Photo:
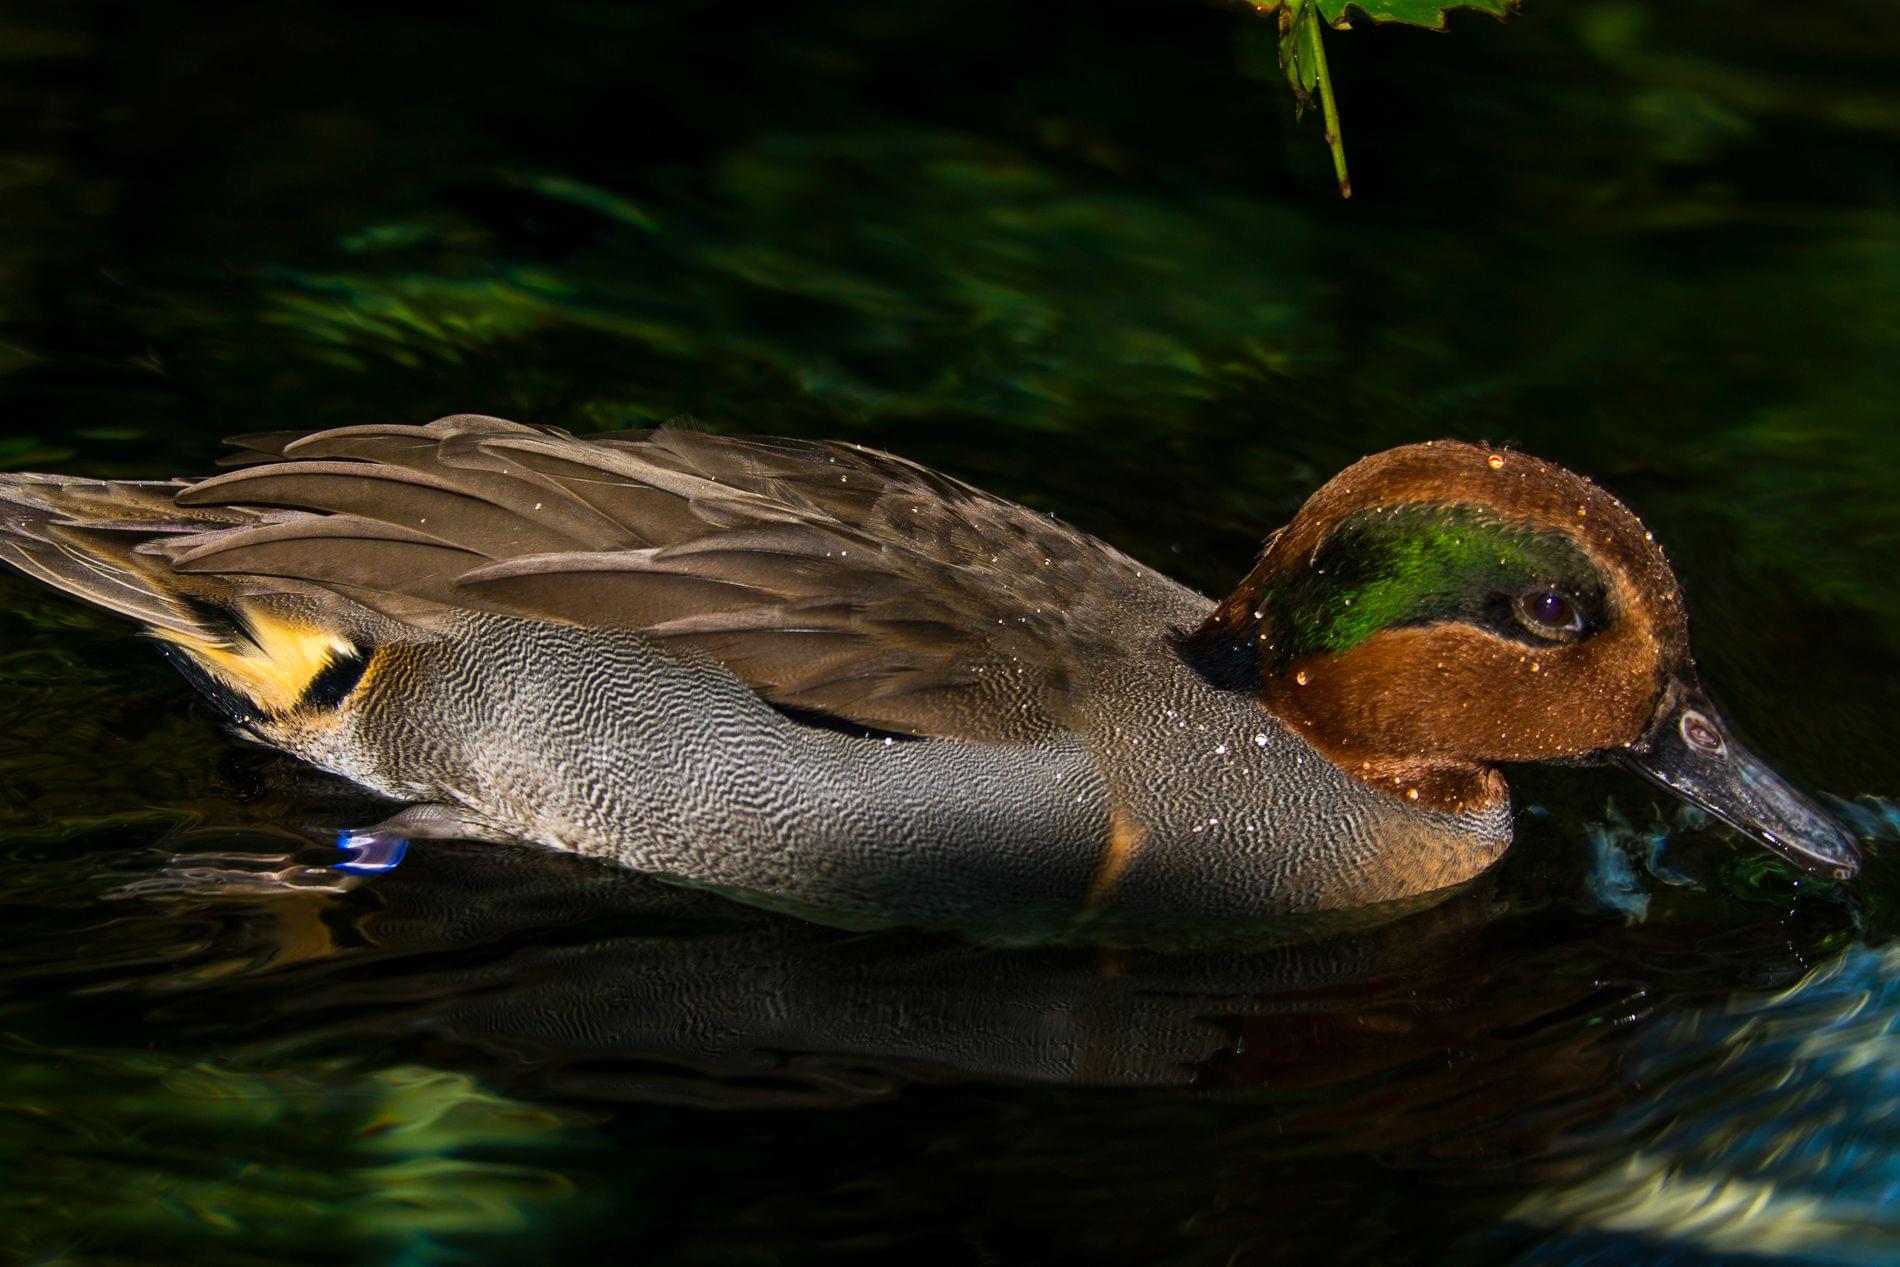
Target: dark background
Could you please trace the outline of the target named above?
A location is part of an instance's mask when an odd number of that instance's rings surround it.
[[[1211,593],[1225,589],[1313,486],[1365,451],[1443,434],[1515,444],[1598,477],[1646,517],[1685,578],[1705,680],[1760,749],[1811,786],[1860,803],[1862,831],[1892,834],[1900,509],[1891,487],[1900,440],[1900,8],[1873,0],[1807,5],[1535,0],[1511,23],[1457,14],[1448,34],[1366,26],[1328,36],[1357,196],[1339,201],[1316,117],[1296,123],[1266,22],[1241,8],[1176,0],[729,4],[117,4],[0,4],[0,459],[7,467],[158,476],[203,471],[228,433],[485,412],[588,430],[691,416],[713,429],[853,438],[903,452],[1075,521]],[[1408,1262],[1426,1245],[1469,1259],[1690,1261],[1740,1251],[1843,1262],[1892,1244],[1885,944],[1894,882],[1879,854],[1852,891],[1814,894],[1608,771],[1516,773],[1521,844],[1497,881],[1396,957],[1290,989],[1280,961],[1195,966],[1227,996],[1183,1007],[1232,1041],[1165,1087],[1081,1089],[891,1050],[843,1052],[816,1003],[803,1047],[765,1044],[742,1075],[569,1023],[574,983],[630,990],[619,1014],[666,1022],[684,947],[723,981],[795,967],[847,993],[861,955],[901,1006],[993,1021],[981,983],[1044,972],[1066,1000],[1143,965],[949,950],[894,934],[864,950],[780,925],[760,950],[745,913],[622,898],[552,861],[438,852],[346,894],[280,883],[317,828],[349,820],[285,770],[259,770],[122,627],[0,576],[0,981],[0,1160],[12,1151],[0,1244],[29,1262],[564,1261],[607,1254],[639,1262],[1251,1262],[1309,1252]],[[501,1042],[448,1006],[490,994],[527,998],[537,1034]],[[1785,1195],[1710,1229],[1687,1212],[1753,1184]],[[1084,1009],[1090,1034],[1141,1033],[1134,991]]]

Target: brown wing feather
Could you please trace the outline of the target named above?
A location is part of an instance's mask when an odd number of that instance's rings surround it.
[[[233,514],[240,522],[152,546],[181,574],[271,578],[328,588],[382,612],[422,623],[459,606],[582,625],[636,628],[665,643],[715,658],[771,701],[907,733],[997,741],[1025,740],[1064,725],[1070,665],[1113,650],[1118,593],[1145,582],[1136,564],[1096,539],[904,459],[854,446],[802,440],[742,439],[668,430],[583,438],[472,415],[414,427],[349,427],[289,440],[277,433],[245,438],[244,466],[176,493],[191,515]]]
[[[147,575],[165,570],[161,559],[139,552],[143,542],[155,539],[183,539],[243,522],[250,516],[223,509],[181,513],[172,500],[184,482],[100,481],[58,476],[15,474],[0,476],[0,558],[34,578],[159,629],[194,637],[209,636],[203,621],[176,586],[155,585]]]
[[[449,545],[433,536],[399,526],[345,514],[311,514],[155,543],[178,574],[266,577],[375,590],[447,604],[455,602],[459,577],[486,561],[481,554]]]

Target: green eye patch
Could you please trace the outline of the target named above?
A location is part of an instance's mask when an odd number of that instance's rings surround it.
[[[1280,664],[1314,653],[1348,651],[1384,628],[1459,620],[1509,634],[1519,632],[1507,605],[1526,592],[1547,588],[1569,595],[1586,614],[1587,624],[1599,626],[1609,618],[1602,575],[1571,537],[1560,532],[1536,528],[1477,506],[1414,504],[1356,512],[1328,536],[1309,566],[1270,585],[1262,603],[1269,659]]]

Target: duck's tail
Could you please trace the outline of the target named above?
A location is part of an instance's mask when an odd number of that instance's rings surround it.
[[[238,723],[286,714],[309,700],[312,691],[327,691],[364,660],[365,649],[332,618],[336,604],[247,584],[242,578],[178,573],[169,558],[185,542],[209,533],[257,524],[274,512],[238,507],[182,507],[173,500],[183,481],[109,481],[19,473],[0,475],[0,561],[79,599],[140,622],[192,684]]]

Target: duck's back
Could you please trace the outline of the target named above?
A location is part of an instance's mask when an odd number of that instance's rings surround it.
[[[176,500],[187,513],[276,511],[238,529],[158,543],[177,572],[262,577],[323,588],[426,631],[460,611],[484,611],[583,627],[639,630],[662,645],[708,654],[772,703],[901,733],[1011,742],[1062,728],[1071,668],[1111,652],[1157,593],[1176,603],[1184,592],[1091,536],[916,464],[852,445],[657,430],[583,438],[480,417],[451,417],[423,427],[355,427],[295,438],[249,436],[241,470],[181,489]]]

